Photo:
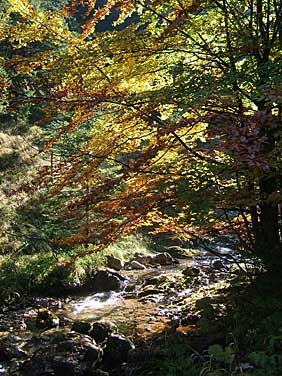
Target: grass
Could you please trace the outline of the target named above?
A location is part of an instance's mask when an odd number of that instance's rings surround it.
[[[140,237],[131,235],[124,238],[109,247],[102,252],[92,254],[77,259],[74,264],[67,267],[63,267],[64,261],[69,259],[70,255],[74,255],[83,252],[85,246],[77,246],[70,250],[56,253],[46,250],[32,254],[12,253],[4,255],[0,255],[0,283],[2,291],[7,295],[15,291],[24,294],[36,293],[43,294],[51,293],[56,290],[59,291],[64,290],[66,286],[82,284],[88,277],[93,275],[97,269],[106,265],[106,259],[105,255],[110,254],[124,261],[128,261],[135,252],[149,253],[149,249],[145,239]],[[87,249],[92,246],[90,244]]]
[[[151,253],[150,248],[149,240],[142,236],[137,234],[133,235],[129,235],[121,239],[112,245],[109,246],[103,253],[106,255],[111,255],[125,262],[131,260],[136,252],[144,254],[148,254]]]
[[[8,293],[15,291],[22,293],[26,293],[30,292],[35,288],[41,286],[44,281],[54,268],[55,260],[51,253],[44,254],[15,256],[9,255],[0,256],[0,270],[1,268],[0,282],[2,289]]]
[[[0,279],[0,283],[2,291],[6,296],[15,291],[25,295],[35,293],[44,295],[51,294],[55,291],[59,293],[68,287],[77,285],[79,283],[83,283],[87,276],[93,274],[98,267],[102,266],[104,262],[102,255],[93,255],[85,257],[79,260],[73,265],[65,267],[58,263],[57,258],[50,252],[40,254],[11,256],[11,255],[0,256],[0,266],[1,272]],[[67,255],[61,255],[60,259],[61,263]]]

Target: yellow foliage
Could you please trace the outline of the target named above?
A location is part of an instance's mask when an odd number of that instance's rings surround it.
[[[79,152],[67,159],[65,168],[52,180],[53,188],[52,194],[62,192],[66,184],[81,190],[88,188],[91,192],[82,198],[68,201],[69,208],[79,217],[79,206],[88,206],[87,212],[91,219],[91,236],[100,231],[108,241],[116,233],[140,226],[152,226],[154,232],[170,231],[189,239],[193,227],[199,233],[197,212],[201,212],[206,222],[206,229],[220,228],[224,222],[216,212],[233,206],[233,200],[241,186],[247,187],[247,176],[238,174],[244,164],[235,160],[236,151],[229,141],[229,152],[218,146],[232,134],[233,123],[244,129],[241,117],[253,115],[255,107],[250,94],[257,84],[251,69],[243,85],[240,80],[258,57],[244,57],[244,46],[237,44],[240,53],[233,58],[238,32],[231,22],[230,36],[225,34],[225,16],[219,7],[208,7],[209,3],[194,0],[141,2],[109,0],[97,10],[95,1],[81,1],[86,9],[81,33],[69,29],[66,18],[75,7],[75,1],[64,11],[41,11],[25,0],[9,0],[10,7],[0,27],[0,36],[14,47],[14,56],[7,59],[7,66],[14,76],[26,77],[30,80],[27,104],[41,100],[48,109],[43,121],[66,113],[70,122],[59,130],[45,148],[50,148],[64,136],[79,128],[80,124],[89,124],[88,140],[77,148]],[[139,17],[139,23],[133,23],[124,29],[98,33],[95,26],[109,15],[112,8],[120,9],[120,17],[112,26],[120,25],[136,11]],[[82,223],[81,234],[70,238],[68,242],[83,241],[89,235]],[[231,132],[210,134],[211,126],[224,128],[230,120]],[[242,218],[234,215],[229,224],[251,220],[248,216]],[[267,199],[276,202],[281,195],[274,191]],[[8,18],[14,13],[21,15],[17,21]],[[246,203],[245,197],[237,198],[236,204]],[[35,42],[43,49],[39,52],[32,48]],[[37,85],[43,88],[44,95],[37,94]],[[216,117],[220,117],[223,111],[226,116],[221,123]],[[257,170],[253,168],[250,175],[258,177]],[[0,79],[1,88],[8,84]],[[258,198],[254,197],[251,204],[255,205]],[[248,12],[244,8],[238,17]],[[230,12],[230,21],[236,17]],[[254,97],[264,89],[260,87]],[[46,80],[41,86],[40,77]]]

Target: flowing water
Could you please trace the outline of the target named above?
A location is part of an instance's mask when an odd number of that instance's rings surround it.
[[[75,298],[63,307],[62,314],[73,320],[94,322],[92,321],[105,320],[112,321],[117,324],[120,330],[128,334],[137,331],[142,332],[146,331],[150,332],[150,328],[160,321],[164,322],[166,321],[161,312],[169,302],[169,298],[163,294],[157,294],[150,300],[140,301],[137,296],[138,291],[146,279],[162,275],[174,273],[180,273],[192,260],[181,260],[180,264],[158,268],[142,270],[122,271],[121,273],[129,278],[125,291],[117,292],[108,292],[98,293],[82,297]]]
[[[77,297],[64,306],[62,313],[73,320],[89,321],[106,320],[112,321],[118,325],[121,330],[125,326],[125,331],[129,332],[133,330],[142,331],[146,330],[150,331],[152,326],[156,321],[160,321],[164,322],[168,321],[169,311],[167,308],[170,303],[170,297],[162,294],[156,294],[152,300],[146,301],[138,300],[138,291],[146,279],[157,276],[174,273],[176,275],[189,265],[208,266],[217,258],[207,252],[202,252],[200,257],[181,259],[178,264],[156,268],[150,268],[143,270],[122,271],[121,273],[129,278],[125,291],[119,292],[111,292],[94,294],[83,297]],[[227,246],[223,243],[217,243],[216,247],[217,253],[228,256],[233,254],[232,247]],[[178,297],[185,296],[189,296],[190,288],[177,293]]]

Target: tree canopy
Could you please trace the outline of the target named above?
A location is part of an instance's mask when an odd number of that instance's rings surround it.
[[[1,58],[1,86],[5,91],[1,105],[11,112],[27,107],[34,115],[34,124],[41,127],[46,139],[41,151],[56,154],[50,165],[39,171],[36,183],[39,202],[58,199],[63,203],[54,214],[65,221],[76,219],[78,224],[69,235],[52,239],[56,244],[93,243],[99,247],[109,243],[118,235],[144,226],[150,231],[156,233],[169,231],[182,238],[201,237],[217,232],[237,234],[240,250],[259,256],[268,268],[274,268],[282,247],[281,195],[282,97],[282,3],[276,0],[238,0],[198,1],[194,0],[140,1],[72,1],[62,7],[47,10],[28,0],[8,0],[9,6],[1,21],[0,34],[4,48]],[[80,19],[80,27],[73,27],[73,18]]]

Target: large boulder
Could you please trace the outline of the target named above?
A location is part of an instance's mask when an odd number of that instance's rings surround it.
[[[163,253],[159,253],[153,256],[151,260],[151,264],[155,265],[157,264],[163,266],[170,265],[174,263],[174,259],[169,253],[165,252]]]
[[[94,323],[93,322],[92,328],[89,334],[97,343],[100,343],[104,341],[112,334],[116,332],[117,332],[117,326],[113,323],[109,321],[99,321]]]
[[[127,279],[127,277],[125,277],[113,270],[109,269],[104,269],[106,270],[99,270],[94,276],[91,282],[92,287],[95,292],[117,291],[121,291],[124,285],[124,283]]]
[[[134,258],[133,260],[139,263],[147,266],[148,265],[163,265],[161,266],[169,265],[173,264],[175,261],[173,257],[167,252],[162,252],[164,253],[158,253],[154,255],[146,255],[138,253],[135,253]]]
[[[101,359],[103,354],[103,350],[97,346],[94,340],[88,336],[83,335],[72,332],[67,333],[57,333],[47,344],[45,343],[33,353],[29,361],[21,364],[20,375],[25,376],[36,376],[49,375],[60,376],[64,375],[73,376],[87,376],[93,373],[93,368],[98,368],[97,366]]]
[[[127,361],[128,354],[130,350],[134,349],[134,345],[128,338],[123,335],[115,334],[113,334],[108,338],[105,350],[104,357],[103,361],[107,368],[111,369],[112,367]]]
[[[118,271],[122,269],[124,265],[122,261],[121,260],[110,255],[108,255],[107,258],[107,266],[110,268]]]
[[[135,253],[134,255],[134,259],[133,260],[143,265],[150,265],[152,260],[152,256],[151,255],[147,255],[139,253]]]

